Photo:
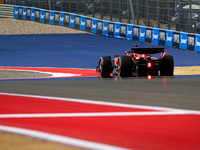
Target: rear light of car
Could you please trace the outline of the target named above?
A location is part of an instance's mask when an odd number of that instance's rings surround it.
[[[148,62],[147,65],[148,68],[151,68],[152,67],[152,63],[150,62]]]
[[[151,77],[153,76],[149,75],[147,76],[148,80],[151,80],[153,78]]]

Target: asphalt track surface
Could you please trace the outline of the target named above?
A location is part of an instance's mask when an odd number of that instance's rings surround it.
[[[191,110],[200,110],[200,96],[199,92],[200,86],[200,76],[175,76],[173,77],[153,77],[150,81],[146,78],[139,78],[135,77],[131,78],[114,78],[102,79],[98,77],[82,78],[37,79],[5,80],[0,80],[0,92],[48,96],[68,98],[84,99],[107,102],[130,104],[135,104],[149,106],[157,106],[173,108],[177,108]],[[132,48],[132,44],[140,42],[129,41],[86,34],[74,35],[26,35],[0,36],[0,44],[2,45],[0,51],[0,62],[1,66],[41,67],[77,68],[89,68],[94,69],[98,61],[99,57],[108,54],[112,56],[116,54],[122,55],[124,51]],[[175,62],[175,66],[200,66],[200,54],[198,53],[174,49],[172,48],[166,48],[167,54],[172,54]],[[142,47],[154,47],[154,45],[140,43]]]
[[[0,91],[8,93],[16,93],[36,95],[63,97],[76,98],[96,100],[112,102],[117,102],[131,104],[136,104],[152,106],[157,106],[188,109],[195,110],[200,110],[200,96],[199,92],[200,84],[200,80],[199,76],[189,76],[185,77],[180,76],[176,77],[171,77],[163,78],[159,77],[152,78],[152,80],[148,80],[147,78],[136,78],[112,79],[102,79],[102,81],[98,78],[93,78],[63,79],[41,80],[32,80],[10,81],[1,81],[0,84],[1,84]]]

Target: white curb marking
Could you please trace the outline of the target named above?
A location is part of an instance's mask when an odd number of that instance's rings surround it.
[[[32,137],[46,140],[60,143],[64,144],[71,145],[78,147],[87,148],[87,149],[104,150],[127,150],[127,149],[114,146],[107,145],[105,144],[101,144],[99,143],[86,141],[73,138],[58,135],[42,132],[26,129],[19,128],[6,126],[1,126],[0,124],[0,130],[7,132],[10,132],[23,135],[30,136]]]

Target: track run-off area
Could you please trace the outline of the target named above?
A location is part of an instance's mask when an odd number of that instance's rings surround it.
[[[198,108],[200,99],[198,87],[200,81],[199,77],[186,77],[152,78],[152,82],[145,78],[112,79],[98,80],[95,68],[100,56],[110,55],[112,58],[114,54],[123,55],[124,51],[129,50],[133,47],[131,44],[140,43],[141,47],[155,47],[155,45],[146,44],[138,42],[99,36],[88,34],[52,34],[48,35],[8,35],[0,36],[0,70],[16,70],[21,71],[45,73],[50,75],[50,77],[14,78],[0,78],[0,131],[9,132],[73,146],[89,149],[111,150],[132,149],[146,149],[150,150],[171,149],[200,149],[200,108]],[[165,51],[174,57],[175,67],[185,67],[200,66],[200,54],[193,52],[175,49],[166,47]]]

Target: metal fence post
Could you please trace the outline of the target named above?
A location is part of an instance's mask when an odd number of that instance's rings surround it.
[[[112,21],[112,0],[110,0],[110,21]]]
[[[101,18],[103,21],[103,0],[101,0]]]
[[[181,12],[181,8],[182,8],[181,4],[181,0],[178,0],[179,10],[179,18],[178,31],[181,31],[182,23],[181,24],[181,19],[182,15],[181,17],[182,14],[180,14]]]
[[[51,0],[48,0],[49,8],[50,11],[51,9]]]
[[[92,8],[93,12],[93,18],[95,18],[95,0],[91,1],[93,2],[93,10]]]
[[[167,0],[167,9],[168,7],[167,12],[168,18],[167,16],[168,20],[168,29],[170,29],[170,23],[171,25],[170,20],[170,7],[169,0]]]
[[[139,25],[139,0],[137,0],[137,5],[136,3],[137,9],[136,8],[137,11],[137,25]]]
[[[135,23],[135,16],[133,8],[132,0],[129,0],[129,4],[131,11],[131,15],[133,23],[134,25]],[[148,1],[149,0],[147,0],[147,1]],[[148,12],[148,14],[149,14],[149,13]]]
[[[77,0],[77,14],[79,14],[79,0]]]
[[[45,4],[44,8],[47,9],[48,9],[47,2],[46,0],[45,1],[45,3],[44,6]]]
[[[149,0],[146,0],[147,10],[147,26],[149,26]]]
[[[63,0],[61,0],[61,11],[63,11]]]
[[[68,9],[70,13],[71,11],[71,1],[69,1],[69,9]]]
[[[159,0],[157,0],[157,21],[158,25],[157,23],[158,27],[159,29],[160,27],[160,7],[159,3],[160,5]]]
[[[39,8],[41,8],[41,1],[39,1]]]
[[[121,22],[121,0],[119,0],[119,22]]]
[[[85,16],[87,16],[87,0],[84,0],[85,6]]]
[[[192,17],[191,12],[191,0],[189,0],[189,15],[190,13],[189,20],[189,32],[191,32],[191,23],[192,25],[191,20],[192,22],[191,18],[192,20],[191,15]]]
[[[128,17],[128,21],[130,24],[130,7],[129,0],[127,0],[127,5]]]
[[[34,0],[31,0],[32,6],[33,8],[34,6]],[[17,4],[19,4],[19,0],[17,2]]]
[[[53,0],[53,10],[55,10],[55,0]]]

